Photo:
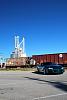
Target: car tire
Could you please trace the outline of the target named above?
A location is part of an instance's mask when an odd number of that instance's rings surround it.
[[[48,74],[48,69],[46,69],[46,74]]]
[[[38,74],[39,73],[39,69],[37,69]]]
[[[46,70],[44,68],[43,72],[44,76],[46,74]]]
[[[43,73],[44,75],[48,74],[48,69],[44,69]]]

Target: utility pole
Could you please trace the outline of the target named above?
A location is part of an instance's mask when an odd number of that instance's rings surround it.
[[[3,58],[1,55],[0,58],[1,67],[2,69]]]

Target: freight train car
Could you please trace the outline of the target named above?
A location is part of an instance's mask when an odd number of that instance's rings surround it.
[[[37,55],[32,55],[32,59],[34,59],[38,65],[39,64],[40,64],[44,62],[53,62],[59,64],[64,64],[62,65],[67,66],[67,53],[58,53],[54,54],[49,54]]]
[[[35,66],[35,60],[31,58],[33,57],[21,57],[19,58],[8,58],[6,62],[6,66],[7,68],[11,68],[24,67],[31,67]]]
[[[23,57],[19,58],[8,58],[6,64],[7,67],[17,67],[18,65],[18,67],[22,65],[25,65],[27,60],[27,58],[26,57]]]

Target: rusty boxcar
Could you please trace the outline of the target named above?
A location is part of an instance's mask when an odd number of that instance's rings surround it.
[[[32,55],[32,58],[37,62],[35,63],[40,63],[38,64],[45,62],[54,62],[54,63],[67,65],[67,53],[58,53],[54,54],[49,54],[37,55]]]

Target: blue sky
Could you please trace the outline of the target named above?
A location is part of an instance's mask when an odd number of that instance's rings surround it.
[[[28,56],[39,54],[57,53],[63,52],[67,52],[67,0],[0,0],[0,54],[2,54],[6,57],[9,57],[11,52],[14,51],[14,37],[15,35],[19,35],[20,37],[20,42],[22,38],[24,35],[26,44],[25,49],[27,50],[25,50]]]

